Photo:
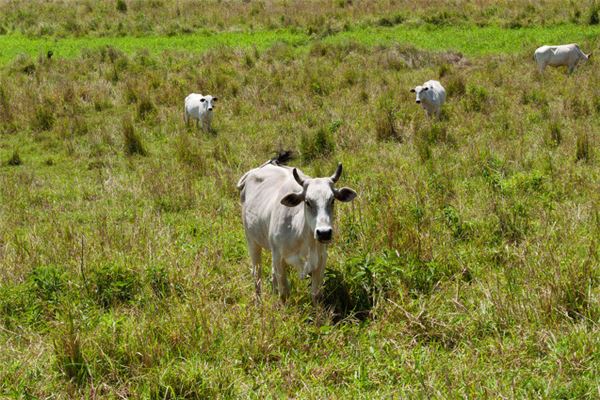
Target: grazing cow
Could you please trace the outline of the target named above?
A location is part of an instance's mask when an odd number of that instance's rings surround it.
[[[332,177],[310,178],[297,169],[282,165],[279,156],[244,174],[237,184],[241,197],[243,222],[252,268],[257,298],[261,295],[261,250],[266,249],[272,253],[272,280],[273,290],[278,292],[283,302],[287,299],[290,290],[287,275],[286,264],[295,267],[302,278],[311,275],[311,291],[313,303],[317,303],[320,296],[327,256],[327,244],[333,239],[333,216],[334,200],[345,202],[352,201],[356,196],[356,192],[349,188],[335,188],[335,184],[341,176],[343,164],[339,164]]]
[[[551,66],[555,67],[562,66],[567,66],[569,75],[573,72],[575,68],[580,61],[586,62],[592,54],[584,54],[577,44],[568,44],[566,45],[549,46],[545,45],[535,50],[534,58],[537,63],[540,73],[544,72],[546,66]]]
[[[421,85],[411,89],[411,93],[416,93],[416,103],[421,105],[430,118],[434,113],[438,119],[440,118],[441,108],[445,101],[446,95],[445,89],[443,87],[437,80],[430,80]]]
[[[187,127],[190,118],[196,119],[196,128],[201,121],[202,127],[205,131],[211,131],[212,111],[214,107],[214,102],[216,102],[217,98],[210,95],[203,96],[202,94],[192,93],[185,98],[184,115],[184,120]]]

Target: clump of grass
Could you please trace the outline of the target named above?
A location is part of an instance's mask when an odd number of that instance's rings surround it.
[[[141,138],[135,131],[133,124],[129,118],[124,118],[122,124],[122,131],[124,139],[125,149],[125,153],[129,156],[136,155],[146,156],[147,152],[142,142]]]
[[[60,372],[70,381],[80,386],[84,384],[90,375],[89,367],[83,355],[82,346],[80,335],[74,324],[72,316],[69,314],[67,317],[66,326],[54,341],[54,350],[56,358],[56,365]]]
[[[576,161],[590,161],[590,152],[589,137],[587,132],[581,132],[577,135],[576,144]]]
[[[36,107],[35,113],[33,121],[33,128],[38,131],[46,131],[50,130],[53,126],[56,119],[54,113],[54,106],[48,101],[46,101]]]
[[[37,266],[32,272],[29,278],[36,293],[38,298],[46,302],[52,303],[57,302],[60,295],[64,292],[66,283],[65,274],[63,269],[53,265],[49,265],[47,266]]]
[[[143,120],[147,118],[147,117],[155,111],[155,107],[154,104],[149,97],[145,96],[142,96],[137,106],[137,117],[139,120]]]
[[[487,90],[483,86],[473,85],[468,85],[467,90],[466,107],[468,111],[481,112],[485,110],[489,102],[489,95]]]
[[[127,4],[125,1],[126,0],[117,0],[116,3],[116,10],[122,13],[126,13],[128,9]]]
[[[600,24],[600,5],[597,1],[593,1],[590,3],[590,7],[588,13],[588,24],[591,25],[596,25]]]
[[[188,135],[182,133],[176,141],[175,147],[177,159],[181,162],[191,167],[196,171],[203,173],[206,168],[206,155],[200,144]]]
[[[392,16],[385,16],[378,19],[376,23],[377,26],[388,27],[390,27],[401,24],[406,20],[405,16],[401,14],[396,14]]]
[[[146,270],[146,277],[149,284],[153,292],[157,297],[162,298],[168,297],[171,293],[171,284],[167,270],[164,266],[160,265],[154,265]]]
[[[12,166],[18,166],[23,164],[23,162],[19,154],[18,150],[14,150],[12,156],[8,159],[7,164],[7,165]]]
[[[560,145],[562,141],[562,130],[560,122],[556,120],[555,120],[550,123],[550,135],[551,143],[556,146]]]
[[[4,123],[8,123],[12,122],[13,118],[10,105],[10,99],[8,93],[5,89],[5,85],[0,81],[0,122]]]
[[[466,91],[466,84],[464,76],[461,74],[453,74],[448,77],[445,87],[447,92],[447,97],[455,97],[464,95]]]
[[[101,264],[93,273],[91,279],[91,283],[95,300],[103,307],[107,308],[131,301],[137,293],[140,287],[139,279],[136,272],[128,268],[122,263],[113,263]]]
[[[379,101],[379,105],[376,110],[375,119],[375,128],[376,138],[381,141],[392,140],[401,142],[403,139],[401,133],[396,126],[396,118],[394,106],[389,96],[385,96]]]
[[[335,142],[331,131],[323,127],[318,129],[313,134],[305,134],[301,137],[300,144],[300,152],[305,162],[308,162],[318,158],[328,157],[335,151]]]

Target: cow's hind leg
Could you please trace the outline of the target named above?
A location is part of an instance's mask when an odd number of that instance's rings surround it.
[[[257,300],[260,299],[261,294],[262,280],[262,266],[261,262],[262,250],[260,246],[255,243],[248,242],[248,249],[252,264],[252,273],[255,285],[255,293]]]

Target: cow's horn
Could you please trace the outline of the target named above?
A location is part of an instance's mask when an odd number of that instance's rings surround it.
[[[335,172],[331,177],[331,180],[335,183],[338,181],[342,173],[342,163],[338,163],[338,165]]]
[[[293,176],[296,181],[300,186],[304,186],[304,182],[299,176],[296,168],[293,168]]]

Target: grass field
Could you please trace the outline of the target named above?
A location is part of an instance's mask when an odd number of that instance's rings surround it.
[[[182,51],[201,52],[221,46],[243,49],[252,48],[263,50],[279,42],[303,49],[307,49],[317,41],[334,44],[349,42],[372,46],[388,46],[398,42],[429,50],[457,51],[469,56],[477,56],[495,54],[517,54],[535,49],[539,43],[562,43],[563,38],[568,37],[571,42],[576,42],[582,45],[594,42],[600,32],[600,26],[584,26],[571,24],[546,27],[535,27],[512,29],[497,27],[479,27],[475,26],[459,27],[448,26],[442,27],[428,26],[408,27],[400,25],[395,27],[372,27],[356,28],[326,36],[322,38],[291,30],[282,30],[191,34],[182,36],[110,37],[27,38],[21,35],[10,35],[0,36],[0,64],[5,64],[20,56],[38,57],[51,49],[57,57],[72,58],[80,55],[82,50],[96,49],[102,47],[111,46],[130,54],[144,49],[155,53],[167,51]]]
[[[168,36],[167,21],[193,27],[196,19],[177,12],[175,3],[127,1],[127,12],[115,11],[115,2],[78,2],[74,9],[43,1],[34,14],[29,3],[2,2],[0,60],[0,397],[21,398],[492,398],[594,399],[600,397],[600,131],[600,79],[594,57],[569,77],[563,69],[548,69],[543,77],[536,72],[530,51],[542,42],[580,42],[586,52],[599,49],[598,25],[588,24],[593,6],[546,2],[548,11],[527,10],[528,2],[485,4],[481,10],[470,2],[409,4],[405,2],[268,2],[252,14],[253,4],[234,2],[234,12],[210,1],[204,18],[197,9],[189,15],[216,21],[207,33],[196,29]],[[336,235],[330,250],[323,305],[312,307],[308,284],[292,273],[292,297],[284,306],[267,290],[260,305],[256,305],[235,183],[243,173],[270,158],[279,149],[293,149],[298,157],[291,164],[314,176],[330,175],[339,160],[345,165],[340,184],[357,190],[357,200],[337,206]],[[211,135],[183,126],[182,99],[194,90],[219,96]],[[449,92],[441,122],[428,120],[408,89],[428,79],[439,79]],[[160,23],[146,34],[134,27],[138,8]],[[435,5],[447,14],[443,24],[421,23]],[[74,15],[80,23],[77,33],[65,29]],[[50,46],[56,55],[49,61],[43,55]],[[317,4],[325,17],[318,25]],[[132,35],[115,35],[130,28]],[[507,29],[517,21],[523,28]]]

